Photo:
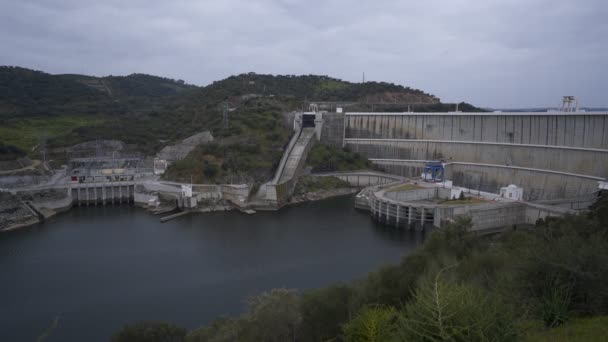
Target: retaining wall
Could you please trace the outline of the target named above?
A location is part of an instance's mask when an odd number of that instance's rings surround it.
[[[608,149],[608,113],[533,113],[347,113],[345,117],[345,138],[438,140],[480,142],[493,142],[521,144],[563,146]]]
[[[415,140],[391,140],[345,139],[345,145],[351,150],[373,158],[386,159],[423,160],[439,160],[523,167],[558,171],[604,177],[608,175],[608,150],[589,149],[532,145],[462,142]]]
[[[387,190],[384,194],[384,196],[392,200],[406,202],[411,201],[432,200],[438,198],[438,188],[426,188],[422,189],[407,191],[393,191]]]
[[[321,134],[320,142],[324,144],[339,148],[343,148],[344,128],[345,128],[344,123],[345,117],[344,113],[324,112],[323,115],[323,124]]]
[[[524,188],[524,199],[529,201],[546,200],[587,196],[598,189],[598,181],[603,178],[598,177],[557,172],[546,170],[529,169],[511,166],[506,166],[470,163],[454,163],[446,163],[445,170],[445,178],[451,180],[456,185],[474,190],[492,193],[498,193],[501,187],[511,184],[515,184]],[[425,161],[393,160],[371,160],[374,164],[384,172],[392,173],[407,177],[419,177],[424,169]]]
[[[391,183],[392,182],[405,180],[404,178],[393,174],[388,174],[372,171],[355,171],[353,172],[335,172],[325,173],[311,174],[311,176],[318,177],[329,177],[327,176],[338,178],[349,183],[352,186],[360,187],[361,186],[367,186]]]

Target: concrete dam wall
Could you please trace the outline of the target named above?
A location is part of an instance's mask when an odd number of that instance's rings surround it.
[[[608,149],[608,117],[608,113],[559,113],[531,112],[529,113],[347,113],[345,117],[345,139],[357,138],[362,139],[398,139],[485,142],[593,148]]]
[[[444,160],[446,164],[446,176],[457,185],[489,192],[496,192],[502,187],[512,183],[524,187],[526,200],[540,200],[581,196],[596,190],[598,181],[608,177],[608,113],[545,113],[501,113],[347,113],[344,118],[344,146],[369,158],[385,171],[408,177],[419,176],[427,160]]]

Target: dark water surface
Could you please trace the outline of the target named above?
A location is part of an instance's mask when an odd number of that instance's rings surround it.
[[[243,310],[248,297],[272,288],[282,287],[303,289],[324,286],[361,277],[385,263],[396,262],[424,239],[420,233],[400,232],[375,225],[368,214],[354,211],[351,196],[284,208],[281,212],[259,213],[251,216],[234,212],[191,215],[161,224],[158,216],[149,215],[142,209],[130,207],[83,208],[75,209],[29,229],[0,235],[0,341],[34,341],[51,326],[55,317],[59,317],[58,325],[46,342],[61,341],[106,341],[126,323],[141,320],[167,320],[191,329],[199,326],[220,315],[235,315]]]

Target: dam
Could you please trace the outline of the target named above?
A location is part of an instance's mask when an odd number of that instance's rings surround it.
[[[441,160],[445,165],[446,179],[450,179],[456,185],[478,190],[497,193],[501,187],[511,184],[517,184],[525,189],[524,199],[531,201],[576,197],[589,194],[597,190],[599,181],[605,180],[608,172],[608,112],[548,112],[436,113],[369,113],[354,112],[343,114],[342,146],[367,157],[382,170],[407,177],[419,176],[423,171],[425,163],[432,160]]]

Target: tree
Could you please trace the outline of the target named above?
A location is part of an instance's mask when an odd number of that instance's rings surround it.
[[[325,289],[312,290],[304,293],[301,302],[300,309],[302,316],[301,332],[300,335],[302,341],[327,341],[340,335],[342,325],[349,321],[351,314],[352,298],[354,294],[353,287],[346,285],[336,285]]]
[[[236,320],[225,318],[218,318],[213,321],[207,326],[189,332],[186,338],[185,342],[228,342],[239,341],[239,337],[242,328],[241,320]]]
[[[131,324],[126,326],[112,338],[112,342],[182,342],[185,340],[186,330],[182,328],[166,322],[154,321],[144,321]]]
[[[300,298],[298,294],[295,290],[283,289],[274,289],[253,298],[249,301],[249,311],[241,321],[242,327],[242,334],[239,339],[241,341],[264,342],[273,342],[296,341],[302,318],[300,311]]]
[[[483,341],[515,341],[516,333],[512,323],[512,318],[508,316],[508,310],[492,297],[469,285],[445,281],[441,277],[446,267],[433,278],[422,282],[414,294],[414,300],[405,309],[400,318],[398,333],[401,341],[452,341],[456,342]]]
[[[362,309],[358,314],[355,319],[344,326],[344,333],[345,341],[350,342],[388,342],[394,340],[397,326],[397,312],[393,307],[374,306],[370,306]]]
[[[210,163],[206,163],[206,164],[204,167],[203,172],[206,178],[211,179],[215,178],[219,171],[219,169],[217,165]]]

